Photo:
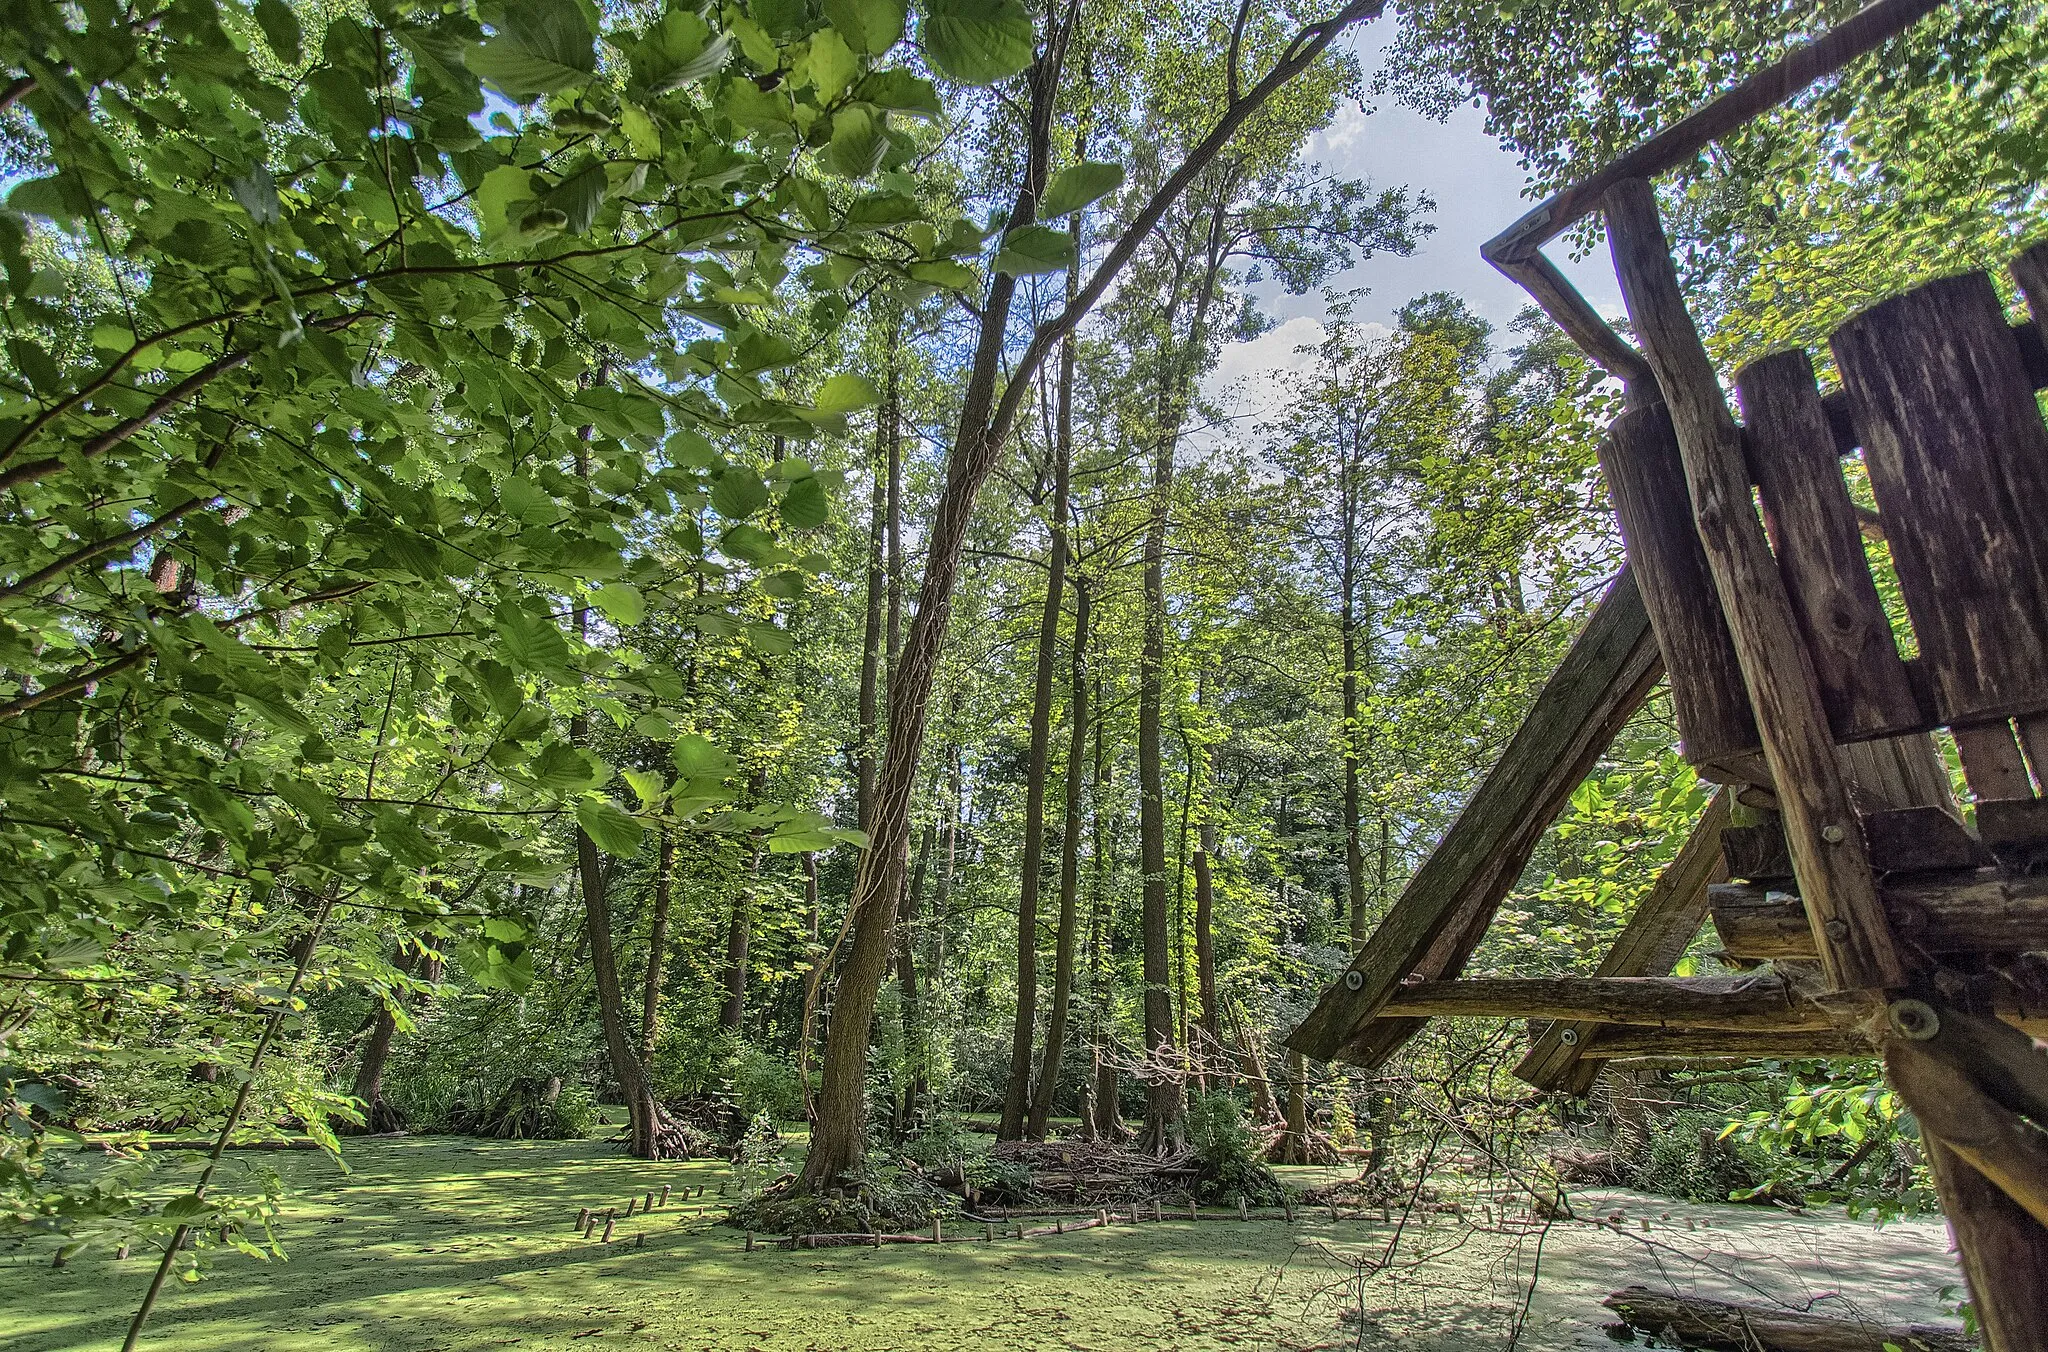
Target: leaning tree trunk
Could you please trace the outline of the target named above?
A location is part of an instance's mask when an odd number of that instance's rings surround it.
[[[1027,1125],[1028,1135],[1037,1140],[1045,1137],[1065,1051],[1073,982],[1078,921],[1079,845],[1089,718],[1087,652],[1091,600],[1084,580],[1075,578],[1076,612],[1070,680],[1070,734],[1063,814],[1054,981],[1045,1047]]]
[[[394,995],[378,1004],[350,1094],[364,1105],[364,1123],[357,1131],[368,1134],[379,1134],[403,1129],[406,1120],[383,1097],[383,1077],[397,1029],[397,1014],[392,1004],[403,996]],[[423,947],[417,965],[410,956],[401,953],[394,964],[401,973],[430,985],[441,980],[442,962],[438,955]]]
[[[929,534],[924,583],[889,696],[889,728],[865,855],[849,905],[853,934],[828,1035],[817,1122],[795,1193],[816,1194],[841,1184],[863,1162],[865,1141],[865,1081],[875,1005],[893,950],[898,897],[907,865],[910,808],[937,664],[951,612],[955,581],[979,487],[994,468],[1037,369],[1111,286],[1166,213],[1248,120],[1281,88],[1317,60],[1344,30],[1379,12],[1384,0],[1350,0],[1336,14],[1301,31],[1256,86],[1231,101],[1210,131],[1133,217],[1071,305],[1035,331],[997,398],[1016,279],[1000,272],[991,282],[954,443]],[[1072,13],[1047,18],[1047,38],[1028,75],[1030,103],[1024,177],[1008,220],[1010,231],[1032,223],[1047,174],[1055,102]]]

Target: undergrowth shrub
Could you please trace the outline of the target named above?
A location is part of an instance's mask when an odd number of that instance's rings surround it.
[[[1241,1197],[1248,1205],[1277,1205],[1285,1195],[1284,1186],[1260,1158],[1257,1143],[1245,1119],[1244,1103],[1234,1094],[1226,1091],[1192,1094],[1186,1117],[1188,1140],[1199,1170],[1193,1190],[1198,1201],[1213,1203],[1232,1202]]]

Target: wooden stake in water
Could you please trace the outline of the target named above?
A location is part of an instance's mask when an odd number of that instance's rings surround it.
[[[993,1243],[995,1239],[995,1227],[991,1224],[985,1224],[984,1228],[985,1232],[985,1242]]]
[[[754,1236],[750,1229],[745,1235],[745,1252],[751,1253],[754,1249]]]
[[[642,1206],[642,1210],[643,1214],[654,1209],[655,1201],[655,1197],[654,1192],[650,1191],[645,1194]]]
[[[934,1243],[943,1243],[942,1219],[935,1216],[932,1223],[932,1238]]]
[[[579,1209],[574,1228],[587,1231],[591,1212],[587,1206]]]
[[[1192,1195],[1189,1197],[1189,1218],[1191,1222],[1199,1220],[1199,1216],[1196,1202]]]
[[[625,1218],[631,1218],[634,1214],[634,1209],[638,1199],[636,1198],[629,1198],[628,1205],[625,1214]]]
[[[671,1184],[665,1183],[660,1187],[659,1204],[665,1207],[669,1199],[671,1191]]]
[[[612,1218],[608,1216],[606,1219],[600,1242],[608,1244],[611,1239],[613,1230],[614,1222]]]
[[[1241,1194],[1238,1199],[1238,1207],[1241,1221],[1249,1221],[1248,1204],[1246,1198]]]

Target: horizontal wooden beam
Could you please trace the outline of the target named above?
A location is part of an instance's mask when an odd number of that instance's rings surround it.
[[[1879,897],[1901,946],[1935,954],[1972,954],[2048,950],[2048,878],[2005,875],[1995,868],[1950,875],[1894,876],[1880,881]],[[1727,955],[1743,961],[1815,960],[1816,952],[1804,906],[1796,895],[1752,885],[1722,884],[1709,888],[1709,913]]]
[[[1521,1018],[1588,1021],[1600,1024],[1659,1026],[1736,1031],[1820,1031],[1833,1026],[1825,1012],[1776,974],[1695,978],[1637,977],[1474,978],[1403,985],[1382,1011],[1388,1016]]]
[[[1598,207],[1603,196],[1615,183],[1632,178],[1652,178],[1688,160],[1711,143],[1906,30],[1940,5],[1941,0],[1878,0],[1812,41],[1801,45],[1674,124],[1627,151],[1585,179],[1558,192],[1481,247],[1482,256],[1496,265],[1526,257]]]
[[[1731,816],[1730,792],[1722,789],[1710,800],[1686,841],[1633,913],[1594,974],[1605,977],[1668,976],[1698,933],[1705,917],[1708,885],[1727,879],[1722,846]],[[1579,1048],[1597,1026],[1590,1022],[1557,1021],[1545,1029],[1512,1072],[1534,1087],[1583,1094],[1592,1087],[1593,1067],[1579,1064]]]
[[[1639,1027],[1627,1025],[1606,1025],[1588,1042],[1581,1056],[1588,1060],[1639,1058],[1684,1061],[1711,1059],[1775,1060],[1877,1057],[1878,1051],[1866,1037],[1836,1030],[1752,1031]]]

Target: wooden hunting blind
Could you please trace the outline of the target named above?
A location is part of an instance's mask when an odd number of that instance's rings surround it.
[[[1685,304],[1649,179],[1920,21],[1936,0],[1881,0],[1525,215],[1483,250],[1627,389],[1627,408],[1610,427],[1599,455],[1629,559],[1502,756],[1345,973],[1288,1041],[1307,1056],[1379,1065],[1432,1016],[1535,1019],[1542,1030],[1515,1072],[1536,1087],[1584,1094],[1610,1061],[1878,1056],[1918,1122],[1990,1350],[2048,1349],[2048,1059],[2029,1035],[2048,1026],[2048,798],[2048,614],[2048,433],[2037,392],[2048,386],[2048,244],[2020,255],[2010,272],[2032,318],[2014,325],[1982,271],[1936,279],[1848,320],[1827,343],[1840,388],[1823,393],[1808,352],[1780,351],[1734,373],[1738,423]],[[1591,978],[1459,979],[1545,830],[1660,678],[1667,681],[1687,760],[1720,790]],[[1541,253],[1543,244],[1600,210],[1638,347],[1611,329]],[[1736,975],[1685,979],[1668,975],[1708,918]],[[1951,733],[1973,802],[1959,806],[1934,732]],[[1877,509],[1853,500],[1842,466],[1859,456]],[[1886,590],[1902,600],[1906,624],[1886,613]]]

